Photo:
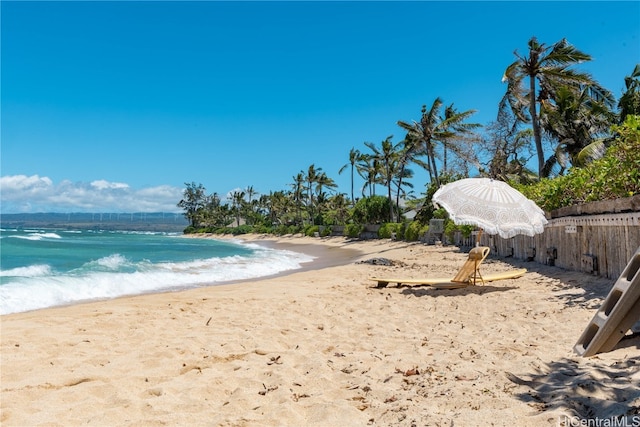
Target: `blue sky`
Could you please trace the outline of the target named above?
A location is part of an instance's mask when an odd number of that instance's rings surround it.
[[[473,121],[483,124],[493,121],[506,86],[500,81],[505,68],[515,60],[514,50],[525,53],[528,40],[534,35],[548,45],[564,38],[594,59],[580,66],[619,98],[626,77],[640,61],[640,2],[220,2],[1,2],[1,208],[2,213],[51,211],[62,212],[88,211],[101,212],[175,211],[185,182],[203,183],[209,193],[225,194],[234,189],[252,186],[260,193],[288,189],[294,175],[314,164],[337,182],[341,192],[350,193],[349,173],[337,174],[352,147],[365,151],[364,141],[379,143],[391,134],[396,143],[405,135],[395,122],[418,120],[421,107],[439,97],[461,110],[476,109]],[[426,175],[418,173],[413,183],[418,193],[425,187]],[[363,183],[356,177],[356,189]]]

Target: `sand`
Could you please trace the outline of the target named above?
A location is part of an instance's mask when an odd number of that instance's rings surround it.
[[[422,286],[377,288],[370,276],[452,276],[466,257],[465,250],[403,242],[381,241],[351,242],[342,238],[285,238],[274,240],[252,235],[252,239],[321,255],[325,261],[288,275],[177,292],[137,296],[1,316],[1,426],[394,426],[535,426],[582,425],[624,415],[640,426],[640,337],[624,339],[612,352],[581,359],[571,350],[615,281],[541,265],[488,256],[482,271],[489,273],[524,267],[529,270],[523,277],[458,290],[437,290]],[[394,261],[393,267],[360,262],[382,257]]]

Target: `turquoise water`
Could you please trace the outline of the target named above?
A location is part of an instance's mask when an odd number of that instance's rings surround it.
[[[142,232],[77,230],[21,230],[1,229],[0,234],[0,314],[25,311],[89,300],[100,299],[158,291],[175,290],[224,282],[266,276],[289,270],[300,268],[302,264],[312,260],[311,256],[289,251],[277,250],[238,241],[224,241],[212,239],[186,238],[176,234]]]

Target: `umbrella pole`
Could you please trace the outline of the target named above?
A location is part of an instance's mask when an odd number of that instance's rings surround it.
[[[479,247],[480,245],[480,240],[484,229],[480,228],[478,234],[477,233],[476,247]]]

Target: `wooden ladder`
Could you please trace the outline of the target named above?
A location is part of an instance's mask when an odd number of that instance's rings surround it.
[[[611,351],[626,333],[640,318],[640,246],[632,257],[600,307],[574,347],[574,351],[580,356],[587,357],[600,353]]]

